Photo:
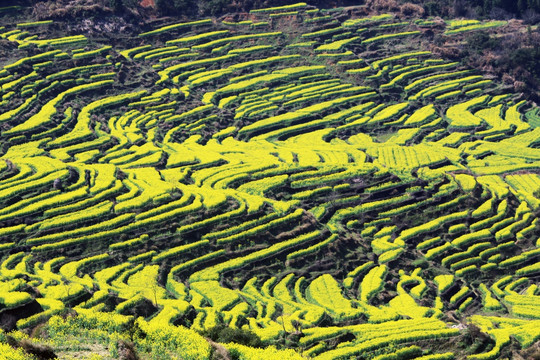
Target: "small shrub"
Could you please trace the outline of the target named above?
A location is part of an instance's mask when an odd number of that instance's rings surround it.
[[[410,16],[419,17],[423,16],[425,11],[424,8],[419,5],[414,4],[410,3],[406,3],[401,6],[400,11],[402,15],[406,16]]]
[[[252,347],[262,347],[263,344],[261,340],[256,334],[252,332],[247,330],[237,329],[230,328],[224,325],[219,325],[207,330],[203,335],[207,337],[216,342],[223,343],[228,343],[233,342],[235,343]]]
[[[367,0],[366,5],[376,10],[380,10],[389,11],[397,10],[400,8],[399,7],[398,3],[394,0]]]
[[[486,49],[493,49],[500,45],[498,40],[490,37],[489,33],[485,31],[478,31],[468,36],[466,40],[469,47],[471,49],[478,51]]]

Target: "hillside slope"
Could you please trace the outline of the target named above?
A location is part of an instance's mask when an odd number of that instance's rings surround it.
[[[488,359],[538,356],[540,330],[539,253],[539,109],[514,87],[441,55],[430,40],[438,36],[460,43],[466,34],[487,30],[494,38],[514,24],[506,21],[414,19],[393,12],[360,16],[361,8],[321,10],[301,2],[290,6],[255,10],[224,19],[207,18],[177,23],[158,23],[135,34],[138,26],[121,21],[100,23],[98,18],[25,22],[20,8],[3,8],[1,21],[0,106],[1,145],[0,178],[0,326],[12,335],[0,335],[1,343],[20,344],[30,352],[32,342],[49,345],[62,358],[77,355],[123,358],[130,341],[143,358],[332,359]],[[32,341],[24,340],[24,332],[33,334]]]

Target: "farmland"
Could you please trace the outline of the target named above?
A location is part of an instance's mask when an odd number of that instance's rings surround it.
[[[497,79],[437,55],[424,46],[428,33],[457,38],[473,31],[496,31],[508,25],[506,21],[486,21],[403,19],[392,13],[355,16],[342,9],[321,9],[302,3],[258,10],[228,19],[209,18],[150,26],[120,42],[68,30],[62,20],[11,22],[21,9],[1,7],[0,46],[12,55],[0,59],[0,353],[15,359],[28,357],[7,344],[11,338],[45,344],[66,360],[87,341],[108,350],[85,358],[119,358],[122,341],[132,341],[143,359],[208,359],[217,357],[243,359],[494,359],[525,355],[537,348],[540,337],[540,225],[538,219],[540,200],[540,115],[536,105]],[[256,337],[258,344],[243,344],[236,339],[210,338],[219,327]]]

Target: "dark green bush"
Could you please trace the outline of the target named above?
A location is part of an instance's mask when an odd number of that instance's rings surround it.
[[[196,9],[196,3],[191,0],[156,0],[155,3],[158,10],[161,14],[166,15],[187,15],[194,14],[194,10]]]
[[[486,49],[493,49],[497,47],[500,43],[498,39],[490,37],[489,33],[485,31],[477,31],[468,36],[466,40],[469,47],[474,50],[478,51]]]
[[[207,330],[203,335],[207,337],[216,342],[223,343],[228,343],[233,342],[235,343],[252,347],[262,347],[263,344],[260,338],[254,333],[248,330],[236,329],[231,328],[224,325],[219,325]]]

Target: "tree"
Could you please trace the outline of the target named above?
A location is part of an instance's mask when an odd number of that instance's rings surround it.
[[[479,51],[486,49],[491,49],[495,48],[499,45],[499,41],[495,38],[491,38],[488,32],[484,31],[473,32],[470,36],[469,35],[466,39],[468,47],[472,50]]]
[[[155,3],[158,10],[161,14],[166,15],[184,15],[195,14],[197,8],[195,4],[192,0],[156,0]]]
[[[209,1],[200,1],[199,4],[199,12],[203,14],[208,15],[216,16],[224,13],[230,3],[230,1],[226,0],[211,0]]]
[[[109,0],[109,6],[113,9],[115,13],[119,13],[123,11],[124,9],[124,5],[122,0]]]
[[[453,5],[453,15],[457,17],[463,16],[465,15],[467,11],[466,2],[462,0],[454,0]]]
[[[425,11],[428,16],[434,16],[441,15],[441,9],[438,3],[434,1],[430,1],[426,3],[425,2],[424,7]]]
[[[518,0],[517,5],[517,9],[519,14],[521,15],[525,14],[524,13],[527,9],[528,3],[527,5],[527,0]]]

